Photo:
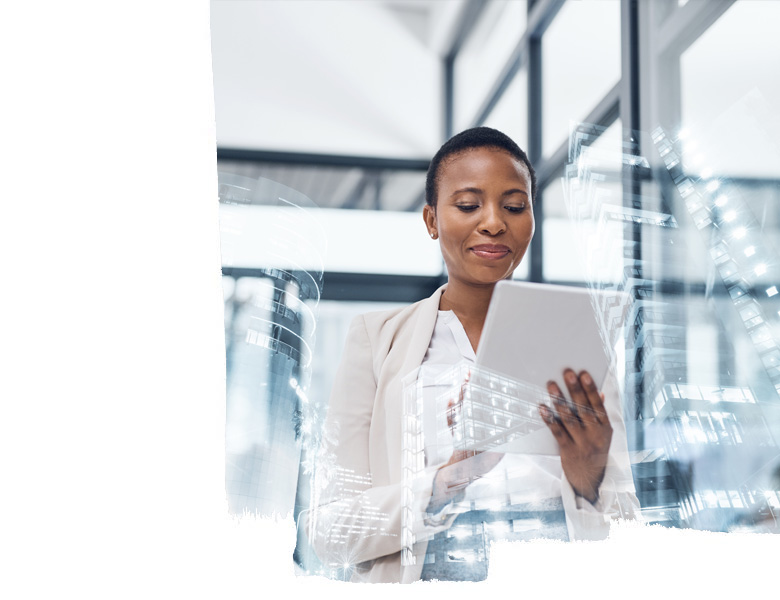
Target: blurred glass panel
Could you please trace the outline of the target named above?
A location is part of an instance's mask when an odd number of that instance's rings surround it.
[[[779,302],[772,290],[780,280],[779,261],[772,231],[776,218],[767,202],[771,196],[766,187],[716,171],[710,158],[719,152],[719,126],[716,118],[668,135],[661,127],[642,137],[655,143],[650,161],[665,166],[652,181],[640,182],[643,211],[653,207],[658,214],[667,213],[674,217],[676,228],[638,222],[631,237],[641,240],[641,251],[631,256],[639,278],[624,284],[635,296],[626,343],[626,386],[635,402],[637,441],[645,453],[662,452],[663,459],[642,468],[655,473],[667,470],[674,493],[667,498],[646,496],[642,506],[676,504],[681,526],[718,531],[778,531],[771,502],[780,474],[780,325]],[[602,184],[581,166],[577,173],[589,175],[593,184]],[[744,108],[751,102],[743,99],[734,106]],[[723,114],[739,115],[732,107]],[[741,148],[749,156],[752,148]]]
[[[265,260],[252,266],[257,268],[255,276],[223,279],[226,339],[226,368],[225,482],[229,509],[237,515],[247,510],[262,515],[287,514],[294,506],[301,448],[300,427],[310,412],[307,394],[313,356],[316,309],[321,293],[326,236],[319,222],[317,208],[307,197],[288,187],[263,178],[253,179],[220,172],[219,179],[220,222],[222,260],[225,267],[233,267],[240,260],[243,246],[259,246]],[[260,231],[251,231],[244,216],[259,211],[264,217]]]
[[[517,73],[497,104],[484,122],[485,126],[492,127],[503,132],[513,139],[523,150],[527,151],[528,134],[527,119],[527,97],[528,93],[527,82],[527,70],[523,69]]]
[[[780,123],[771,116],[780,113],[780,78],[776,75],[780,60],[780,39],[777,35],[777,24],[780,20],[780,2],[754,2],[737,1],[680,56],[682,129],[688,132],[686,153],[693,162],[701,154],[701,164],[692,164],[695,169],[712,169],[716,174],[734,177],[780,178],[780,153],[777,141],[780,137]]]
[[[315,268],[321,271],[360,273],[421,275],[439,275],[442,271],[442,260],[438,244],[429,238],[420,212],[405,212],[321,209],[317,213],[317,222],[299,223],[290,229],[301,236],[300,251],[310,246],[308,235],[318,231],[327,237],[327,254],[304,253],[296,266],[305,269]],[[295,254],[277,253],[275,238],[268,235],[268,223],[273,211],[264,206],[238,207],[220,205],[220,216],[222,223],[239,223],[240,233],[231,236],[228,242],[223,241],[223,258],[230,258],[230,266],[251,268],[289,266]],[[223,231],[223,240],[226,240],[227,231]],[[229,252],[225,250],[229,243]]]
[[[568,218],[565,207],[563,186],[559,178],[555,178],[551,183],[542,190],[544,220],[541,224],[544,238],[543,249],[543,272],[546,281],[586,281],[585,266],[582,262],[574,229],[575,225]]]
[[[542,51],[543,155],[548,156],[566,141],[570,121],[582,121],[620,78],[621,55],[620,48],[620,3],[615,0],[602,0],[598,2],[566,2],[542,38]]]
[[[585,189],[579,189],[576,184],[568,189],[567,185],[577,179],[570,175],[567,182],[556,178],[543,190],[544,238],[543,272],[546,280],[555,281],[595,281],[615,283],[623,277],[623,253],[622,168],[625,157],[623,152],[621,123],[618,119],[609,128],[593,127],[589,135],[582,137],[577,150],[582,153],[581,164],[587,164],[587,174],[597,173],[598,184]],[[594,206],[587,217],[577,215],[577,211],[566,202],[566,193],[572,194],[572,200],[579,194],[584,194]]]
[[[478,110],[506,63],[525,30],[526,22],[527,4],[526,0],[492,0],[485,8],[471,33],[456,57],[454,65],[454,117],[455,131],[460,131],[471,126]]]
[[[529,275],[529,268],[530,262],[531,250],[530,245],[522,261],[518,267],[515,271],[512,278],[515,280],[527,280]]]

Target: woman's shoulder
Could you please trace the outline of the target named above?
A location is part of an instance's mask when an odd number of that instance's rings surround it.
[[[388,309],[364,313],[358,317],[364,319],[367,326],[382,328],[384,326],[403,323],[406,320],[418,310],[427,302],[431,300],[429,297],[412,304]]]
[[[353,323],[361,321],[365,324],[366,330],[371,337],[385,331],[394,331],[400,329],[422,311],[428,310],[434,314],[438,308],[439,296],[438,292],[432,296],[421,300],[412,304],[379,311],[373,311],[359,315]]]

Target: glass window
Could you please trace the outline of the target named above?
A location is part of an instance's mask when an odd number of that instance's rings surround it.
[[[442,271],[442,259],[437,243],[429,238],[420,212],[406,212],[324,209],[316,211],[316,220],[306,221],[298,220],[289,240],[280,228],[274,235],[269,235],[269,220],[277,221],[287,211],[296,217],[295,208],[252,206],[239,207],[221,204],[220,208],[223,242],[223,258],[226,258],[226,246],[230,251],[231,267],[291,267],[309,270],[338,272],[421,275],[439,275]],[[319,241],[324,233],[326,241],[324,250]]]
[[[780,2],[740,2],[735,3],[682,54],[680,58],[682,129],[689,134],[686,138],[686,153],[694,160],[698,154],[702,159],[701,170],[710,169],[717,175],[764,177],[780,177],[780,154],[776,142],[780,135],[780,127],[777,116],[780,109],[780,78],[776,75],[780,57],[780,45],[776,30],[780,17]]]
[[[454,67],[454,122],[456,131],[470,127],[481,105],[522,36],[526,24],[527,2],[523,0],[493,0],[485,8],[466,42],[456,57]]]
[[[620,3],[615,0],[603,0],[598,2],[566,2],[542,38],[542,50],[543,154],[548,157],[567,139],[570,120],[582,121],[614,85],[619,81],[621,72],[620,21]]]
[[[621,179],[623,162],[621,121],[617,120],[609,127],[605,129],[586,147],[581,147],[577,165],[582,166],[584,175],[570,173],[566,180],[555,179],[543,190],[544,238],[543,270],[545,279],[563,281],[589,281],[601,283],[616,283],[622,280],[624,272],[623,232],[626,213],[623,208],[622,185]],[[567,202],[572,202],[582,216],[579,220],[570,219]]]
[[[528,137],[527,116],[527,70],[523,69],[517,73],[499,101],[489,115],[483,124],[488,127],[492,127],[505,133],[515,141],[523,150],[527,150]]]

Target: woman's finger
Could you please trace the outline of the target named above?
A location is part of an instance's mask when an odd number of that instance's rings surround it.
[[[607,410],[604,406],[604,394],[600,393],[596,385],[596,383],[587,371],[583,371],[580,375],[580,381],[582,381],[588,391],[588,397],[590,400],[590,404],[593,408],[593,413],[600,424],[605,425],[609,423],[609,418],[607,415]]]
[[[600,394],[595,382],[587,371],[582,370],[579,375],[579,381],[581,386],[588,401],[589,408],[580,413],[584,421],[588,421],[597,424],[603,424],[607,419],[603,406],[603,395]]]
[[[540,405],[539,408],[540,414],[543,420],[546,424],[555,438],[561,446],[567,445],[573,440],[559,419],[557,419],[552,410],[548,407],[544,405]]]
[[[573,438],[582,425],[578,416],[571,405],[564,397],[560,389],[554,381],[547,382],[547,389],[551,399],[557,424],[562,427],[569,437]]]
[[[570,396],[576,408],[576,410],[584,412],[591,410],[590,402],[587,395],[580,382],[580,380],[576,373],[571,369],[565,369],[563,374],[566,385],[569,391]]]

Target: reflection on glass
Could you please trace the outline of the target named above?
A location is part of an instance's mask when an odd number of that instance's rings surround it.
[[[688,132],[672,136],[660,128],[643,137],[654,142],[649,160],[629,144],[621,144],[623,181],[648,181],[650,161],[663,165],[655,185],[626,187],[620,204],[607,200],[611,171],[599,162],[603,148],[592,154],[593,140],[603,134],[602,128],[583,124],[572,133],[565,182],[567,206],[579,232],[599,231],[598,226],[606,219],[623,220],[623,234],[611,248],[605,235],[579,235],[580,248],[590,261],[604,260],[622,248],[623,277],[617,281],[597,280],[589,273],[588,284],[599,289],[612,289],[629,294],[628,322],[623,343],[625,359],[625,415],[630,432],[634,476],[644,517],[651,522],[718,531],[780,531],[773,502],[780,485],[780,313],[775,291],[780,280],[780,258],[767,236],[768,219],[758,218],[743,197],[741,184],[712,169],[692,166],[689,150],[705,165],[717,147],[692,144]],[[695,260],[708,272],[706,278],[690,280],[677,265]]]
[[[263,515],[287,514],[293,510],[301,451],[301,439],[311,440],[317,413],[307,395],[312,363],[317,304],[322,288],[322,269],[325,237],[316,215],[316,206],[298,192],[272,181],[219,173],[220,223],[224,278],[227,363],[226,450],[226,490],[230,510],[237,515],[247,511]],[[231,276],[231,268],[247,236],[263,247],[260,266],[238,277]],[[265,219],[262,239],[256,239],[243,220],[250,210],[262,207]]]

